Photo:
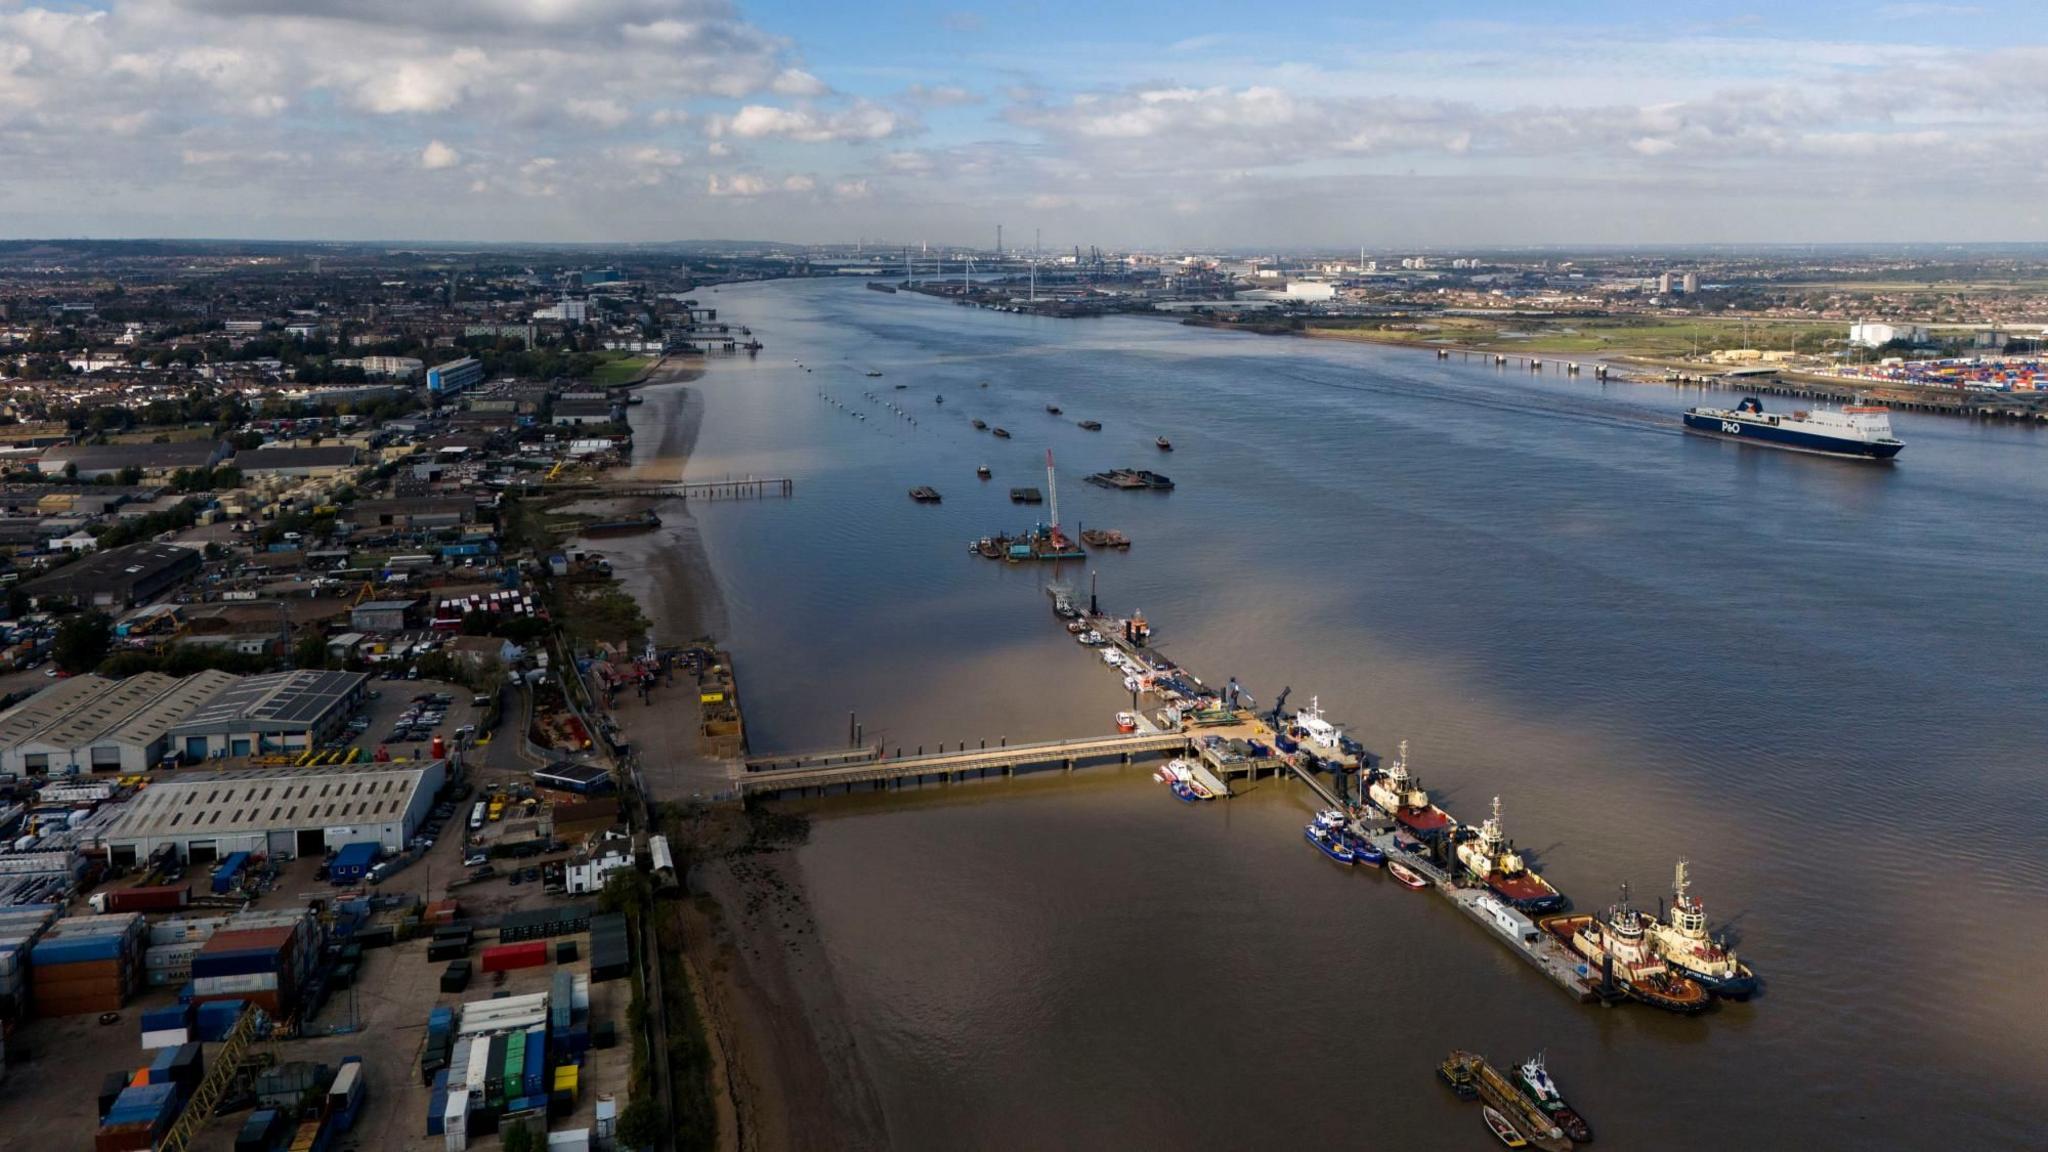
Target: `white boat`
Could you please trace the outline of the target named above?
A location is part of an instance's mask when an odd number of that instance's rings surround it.
[[[1112,666],[1119,666],[1122,660],[1122,654],[1113,649],[1109,649],[1104,651],[1101,655],[1105,664]]]
[[[1128,675],[1124,677],[1123,683],[1126,690],[1135,693],[1143,690],[1143,684],[1137,677]]]
[[[1297,710],[1294,724],[1301,732],[1304,738],[1330,751],[1339,751],[1342,738],[1342,732],[1327,721],[1319,707],[1319,697],[1312,697],[1310,706]]]
[[[1125,733],[1136,732],[1138,725],[1137,717],[1132,713],[1125,711],[1120,711],[1115,714],[1114,720],[1119,731]]]

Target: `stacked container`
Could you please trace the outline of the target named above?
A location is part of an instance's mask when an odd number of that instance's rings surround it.
[[[110,1107],[95,1137],[96,1152],[143,1152],[153,1147],[176,1119],[184,1100],[176,1083],[167,1082],[132,1085],[123,1090]]]
[[[192,961],[204,946],[202,942],[187,942],[156,944],[146,948],[144,954],[145,983],[151,987],[173,987],[182,985],[191,979]]]
[[[445,1135],[445,1119],[449,1095],[448,1070],[444,1068],[434,1074],[426,1118],[426,1134],[430,1136]]]
[[[198,1005],[194,1011],[194,1029],[197,1040],[204,1042],[218,1042],[225,1039],[247,1006],[247,1002],[240,999],[210,1001]]]
[[[257,1109],[246,1119],[236,1139],[234,1152],[274,1152],[286,1124],[283,1113],[275,1109]]]
[[[593,916],[590,921],[591,949],[591,978],[594,983],[626,978],[630,973],[630,954],[625,917],[616,913]]]
[[[216,932],[193,958],[191,967],[194,1001],[201,1004],[218,999],[244,999],[261,1007],[278,1019],[288,1017],[294,1004],[302,968],[299,933],[294,927],[281,925],[276,927],[234,928]]]
[[[141,1016],[141,1047],[145,1050],[175,1048],[192,1041],[190,1008],[182,1005],[145,1011]]]
[[[50,906],[28,906],[17,908],[0,909],[0,1020],[20,1018],[28,1004],[29,954],[34,943],[55,919],[55,909]]]
[[[505,944],[484,948],[480,955],[480,971],[488,973],[543,966],[548,963],[547,945],[542,941],[533,941],[525,943]]]
[[[118,1011],[139,982],[147,924],[139,913],[59,919],[36,941],[30,954],[32,999],[37,1015],[53,1017]]]

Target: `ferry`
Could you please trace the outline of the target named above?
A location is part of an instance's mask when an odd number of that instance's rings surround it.
[[[1573,1143],[1589,1143],[1593,1139],[1590,1127],[1578,1113],[1567,1104],[1548,1072],[1544,1054],[1540,1052],[1516,1068],[1515,1082],[1544,1113],[1550,1117]]]
[[[1484,821],[1477,835],[1458,844],[1455,856],[1472,876],[1519,911],[1527,913],[1544,913],[1562,911],[1566,899],[1540,876],[1529,869],[1503,835],[1500,798],[1493,799],[1491,816]]]
[[[1687,431],[1796,451],[1875,461],[1890,461],[1905,447],[1891,430],[1888,410],[1880,406],[1856,405],[1836,410],[1793,411],[1788,414],[1765,413],[1758,399],[1748,396],[1733,409],[1695,407],[1687,410],[1683,418]]]
[[[1651,919],[1645,927],[1649,947],[1676,971],[1698,982],[1714,995],[1744,1001],[1757,990],[1759,982],[1752,970],[1740,961],[1735,951],[1708,934],[1703,904],[1689,892],[1688,863],[1682,859],[1676,865],[1673,902],[1666,923]]]
[[[1407,742],[1402,740],[1395,760],[1385,771],[1374,778],[1368,789],[1368,800],[1390,814],[1403,827],[1421,839],[1428,840],[1446,834],[1456,823],[1450,816],[1430,802],[1427,791],[1408,772],[1406,762]]]
[[[1703,985],[1676,973],[1646,945],[1644,919],[1629,903],[1627,885],[1623,885],[1621,902],[1611,907],[1605,920],[1589,915],[1556,916],[1543,921],[1543,928],[1585,958],[1595,970],[1604,972],[1628,997],[1678,1014],[1694,1014],[1707,1010],[1712,1002]]]
[[[1304,837],[1332,860],[1348,866],[1355,862],[1355,857],[1351,849],[1342,844],[1327,830],[1314,823],[1304,826]]]

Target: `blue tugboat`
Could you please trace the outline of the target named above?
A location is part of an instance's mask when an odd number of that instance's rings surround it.
[[[1331,859],[1347,866],[1352,865],[1355,861],[1355,855],[1351,849],[1342,843],[1331,833],[1312,822],[1303,829],[1305,838]]]

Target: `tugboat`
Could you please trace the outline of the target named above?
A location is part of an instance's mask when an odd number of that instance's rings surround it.
[[[1368,789],[1368,798],[1378,807],[1392,815],[1399,824],[1423,840],[1430,840],[1445,834],[1456,823],[1449,815],[1431,803],[1427,792],[1408,772],[1406,762],[1407,742],[1402,740],[1396,757],[1386,770],[1374,778]]]
[[[1493,799],[1492,815],[1484,822],[1476,836],[1457,845],[1456,856],[1473,877],[1518,910],[1527,913],[1544,913],[1562,911],[1565,899],[1539,875],[1530,870],[1502,833],[1500,798]]]
[[[992,471],[987,465],[977,467],[976,472],[977,476],[982,480],[989,480],[992,476]]]
[[[1590,1126],[1564,1099],[1547,1071],[1544,1054],[1540,1052],[1516,1068],[1515,1081],[1537,1106],[1555,1122],[1574,1143],[1589,1143],[1593,1140]]]
[[[982,430],[986,430],[988,426],[985,421],[975,417],[971,422],[972,427],[978,431]]]
[[[992,430],[992,435],[1001,439],[1011,439],[1011,434],[1001,427],[997,427]]]
[[[1605,921],[1590,915],[1555,916],[1542,922],[1544,928],[1610,977],[1627,997],[1679,1014],[1694,1014],[1707,1010],[1712,1002],[1704,987],[1689,978],[1675,974],[1645,943],[1644,919],[1629,903],[1627,886],[1623,884],[1621,902],[1611,908]]]
[[[1304,837],[1331,859],[1346,866],[1352,865],[1355,861],[1355,856],[1350,848],[1341,843],[1326,829],[1315,823],[1310,823],[1304,827]]]
[[[1312,696],[1310,706],[1296,710],[1293,729],[1289,735],[1304,739],[1323,748],[1328,753],[1336,753],[1341,750],[1342,732],[1326,720],[1319,706],[1319,697]]]
[[[1478,1054],[1464,1050],[1453,1050],[1448,1060],[1439,1066],[1439,1076],[1465,1099],[1477,1098],[1486,1106],[1483,1113],[1489,1126],[1503,1142],[1515,1147],[1528,1146],[1547,1152],[1566,1152],[1573,1146],[1565,1131]],[[1460,1087],[1469,1087],[1469,1094]]]
[[[1650,948],[1675,970],[1702,984],[1710,994],[1743,1001],[1756,991],[1759,981],[1750,968],[1739,960],[1735,951],[1708,934],[1703,904],[1689,892],[1688,863],[1682,859],[1676,865],[1673,903],[1666,922],[1648,921],[1647,938]]]
[[[1158,437],[1155,441],[1157,448],[1162,451],[1171,452],[1174,450],[1171,441],[1163,435]]]

